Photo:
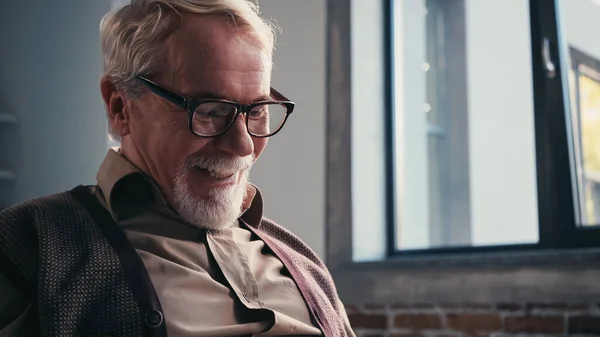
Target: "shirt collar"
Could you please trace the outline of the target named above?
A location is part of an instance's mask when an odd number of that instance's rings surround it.
[[[144,208],[152,207],[168,215],[178,217],[169,207],[161,191],[153,179],[140,170],[123,155],[110,148],[101,165],[96,176],[99,187],[103,194],[109,211],[115,221],[132,216],[139,212]],[[253,227],[260,227],[263,211],[263,201],[261,193],[257,187],[250,184],[244,201],[241,219]]]
[[[240,218],[244,221],[249,225],[254,227],[259,228],[261,223],[263,212],[263,200],[262,195],[259,189],[254,185],[251,184],[248,186],[248,190],[246,198],[244,201],[243,212]]]

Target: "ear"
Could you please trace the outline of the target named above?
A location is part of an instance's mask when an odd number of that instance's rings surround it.
[[[114,130],[122,137],[127,136],[130,132],[129,124],[130,120],[130,116],[126,108],[126,99],[118,89],[114,82],[108,76],[104,75],[101,79],[100,85],[101,93],[107,109],[107,117]]]

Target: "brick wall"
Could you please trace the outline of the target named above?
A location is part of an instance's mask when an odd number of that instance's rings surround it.
[[[481,304],[415,304],[411,305],[397,304],[370,304],[355,306],[347,306],[348,315],[358,337],[524,337],[582,336],[600,336],[600,304],[562,303],[500,303],[495,305]]]

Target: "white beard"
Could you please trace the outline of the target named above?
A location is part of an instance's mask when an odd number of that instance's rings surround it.
[[[249,174],[254,158],[250,157],[236,159],[216,158],[194,158],[186,161],[185,165],[176,175],[174,183],[174,205],[175,209],[179,215],[192,224],[199,227],[209,229],[221,229],[232,225],[241,214],[243,203],[247,195],[247,189],[249,182]],[[243,172],[240,177],[238,183],[234,186],[222,188],[214,188],[208,191],[209,196],[204,198],[197,197],[190,189],[186,179],[188,170],[194,170],[195,165],[206,167],[230,167],[243,168]]]

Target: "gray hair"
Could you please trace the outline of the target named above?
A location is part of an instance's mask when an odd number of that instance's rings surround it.
[[[109,77],[119,89],[132,98],[138,98],[141,94],[141,86],[134,80],[137,75],[146,75],[152,72],[159,61],[161,44],[170,32],[174,17],[181,17],[182,13],[211,14],[222,14],[236,26],[254,38],[265,51],[272,55],[275,39],[275,24],[260,17],[258,4],[248,0],[132,0],[127,4],[117,6],[103,17],[100,26],[100,34],[104,61],[105,75]],[[113,138],[120,140],[119,136],[114,130],[109,122],[109,131]],[[112,4],[117,4],[122,1],[116,1]]]

